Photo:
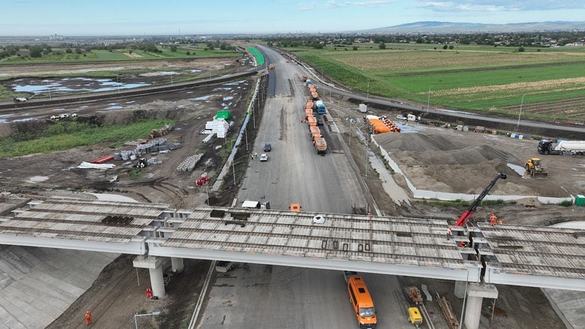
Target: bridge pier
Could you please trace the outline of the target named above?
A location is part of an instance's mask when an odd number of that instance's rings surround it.
[[[149,270],[149,274],[150,278],[151,288],[154,296],[160,299],[166,298],[166,292],[165,290],[163,273],[164,263],[163,259],[156,257],[150,256],[146,257],[142,256],[137,256],[133,262],[134,267],[139,268],[145,268]]]
[[[183,271],[184,267],[184,263],[183,258],[179,258],[171,257],[171,261],[172,271],[174,273],[180,273]]]
[[[483,298],[497,299],[498,295],[498,291],[495,286],[490,284],[486,284],[470,283],[468,287],[464,321],[465,327],[467,329],[478,329],[480,321]]]
[[[467,282],[465,281],[455,281],[454,294],[457,298],[462,299],[465,297],[466,290],[467,286]]]

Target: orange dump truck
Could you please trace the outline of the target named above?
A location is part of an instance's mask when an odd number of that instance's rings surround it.
[[[318,138],[322,138],[320,130],[317,126],[311,126],[309,127],[312,138],[312,141],[314,141]]]
[[[317,126],[317,121],[315,117],[311,115],[312,116],[308,116],[307,121],[309,126]]]
[[[322,137],[317,137],[319,138],[315,138],[313,141],[314,146],[318,154],[324,155],[327,151],[327,144],[324,138]]]
[[[314,116],[313,111],[312,109],[305,109],[305,119],[308,119],[306,118]]]
[[[313,109],[314,107],[314,103],[310,100],[308,100],[305,106],[305,108],[308,108]]]

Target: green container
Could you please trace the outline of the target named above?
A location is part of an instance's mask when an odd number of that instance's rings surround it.
[[[222,119],[226,121],[230,121],[232,117],[232,113],[228,110],[219,110],[214,117],[214,119]]]
[[[585,205],[585,196],[583,195],[577,195],[575,198],[575,205],[577,206],[584,207]]]

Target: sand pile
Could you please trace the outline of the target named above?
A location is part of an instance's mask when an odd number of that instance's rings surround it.
[[[479,193],[488,182],[499,172],[503,172],[509,175],[510,179],[497,185],[494,191],[503,194],[531,194],[532,189],[517,184],[519,179],[506,165],[509,162],[519,164],[523,163],[513,155],[497,148],[498,145],[474,144],[462,138],[457,139],[438,134],[428,133],[410,133],[408,134],[385,134],[376,136],[377,142],[386,149],[417,188],[446,192],[469,193]]]

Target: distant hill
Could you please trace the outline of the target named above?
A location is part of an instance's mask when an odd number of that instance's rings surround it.
[[[585,31],[585,21],[579,22],[560,21],[516,23],[508,24],[492,24],[470,23],[447,22],[433,21],[421,21],[418,22],[365,30],[354,31],[360,33],[385,34],[397,34],[420,33],[438,34],[455,33],[500,33],[523,32],[542,32],[565,31]]]

